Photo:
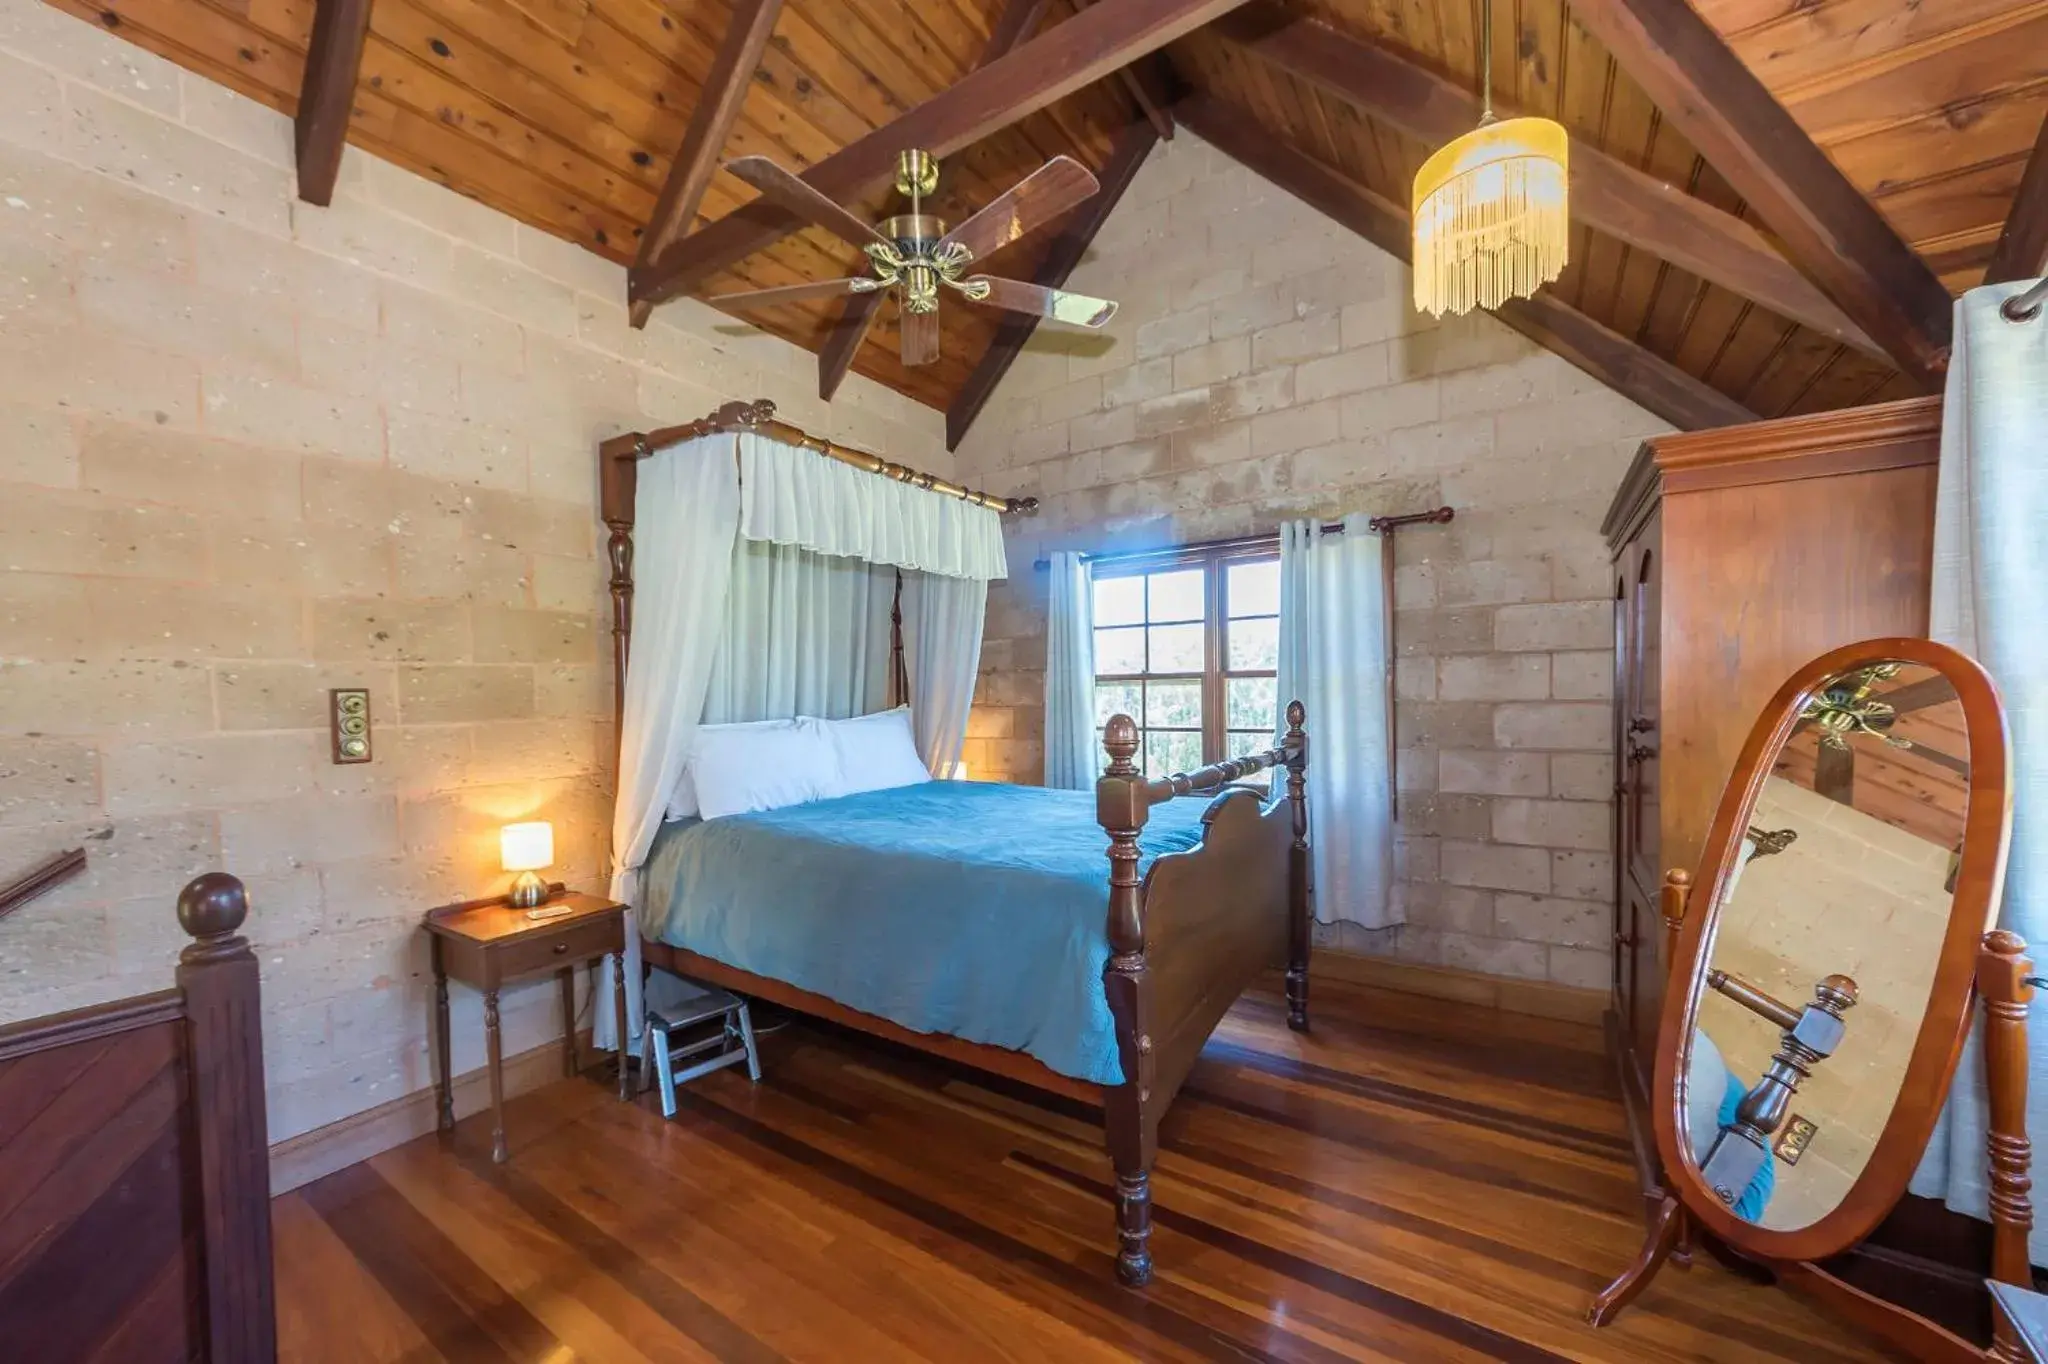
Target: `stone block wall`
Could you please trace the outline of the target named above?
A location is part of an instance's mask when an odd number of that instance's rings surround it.
[[[772,397],[801,426],[947,474],[940,416],[855,376],[829,408],[815,400],[815,357],[694,303],[671,305],[642,333],[626,328],[622,269],[350,149],[331,210],[295,201],[291,125],[279,116],[34,0],[0,0],[0,880],[72,845],[89,850],[89,873],[0,923],[0,1023],[166,986],[180,943],[172,897],[191,874],[221,867],[248,881],[263,972],[272,1139],[286,1138],[429,1084],[423,909],[502,888],[495,831],[514,818],[555,824],[559,879],[601,890],[608,846],[613,757],[608,599],[595,510],[595,444],[607,435],[695,417],[734,397]],[[376,761],[331,765],[323,706],[332,686],[371,688]],[[508,1052],[560,1035],[555,989],[545,980],[505,998]],[[481,1064],[480,1005],[456,990],[457,1067]]]
[[[1404,530],[1397,542],[1398,895],[1406,923],[1387,931],[1321,930],[1326,945],[1593,989],[1607,985],[1611,898],[1609,714],[1613,637],[1607,553],[1596,527],[1640,439],[1667,429],[1659,420],[1485,315],[1435,322],[1413,311],[1406,267],[1184,132],[1155,150],[1071,282],[1123,305],[1104,335],[1040,330],[958,452],[961,476],[974,486],[1043,498],[1042,512],[1011,531],[1011,581],[995,590],[967,760],[976,776],[1035,782],[1042,770],[1045,584],[1032,562],[1048,549],[1129,550],[1268,531],[1284,518],[1456,507],[1452,525]]]

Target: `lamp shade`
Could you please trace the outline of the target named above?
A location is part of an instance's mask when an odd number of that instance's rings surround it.
[[[554,860],[552,825],[545,820],[505,825],[501,830],[501,856],[504,870],[513,872],[534,871],[551,866]]]
[[[1540,285],[1556,280],[1566,264],[1569,246],[1568,176],[1569,136],[1561,125],[1539,117],[1487,122],[1437,151],[1423,166],[1414,184],[1414,303],[1418,310],[1437,315],[1496,307],[1511,298],[1532,296]]]

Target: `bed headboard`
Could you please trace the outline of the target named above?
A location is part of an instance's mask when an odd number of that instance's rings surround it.
[[[180,954],[174,989],[0,1028],[0,1323],[7,1357],[38,1361],[188,1359],[220,1364],[271,1364],[276,1358],[266,1120],[256,957],[238,931],[248,911],[244,887],[232,876],[212,872],[189,883],[177,899],[177,918],[193,940]]]

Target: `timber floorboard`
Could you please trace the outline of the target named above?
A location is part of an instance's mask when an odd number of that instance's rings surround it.
[[[1689,1271],[1668,1270],[1613,1326],[1597,1332],[1581,1320],[1591,1296],[1636,1254],[1642,1227],[1619,1100],[1595,1028],[1318,981],[1311,1036],[1292,1035],[1272,992],[1248,993],[1214,1036],[1166,1123],[1155,1180],[1154,1285],[1136,1292],[1113,1283],[1109,1168],[1091,1110],[800,1020],[763,1037],[764,1083],[729,1068],[685,1087],[677,1120],[664,1123],[652,1094],[622,1106],[595,1076],[557,1083],[508,1104],[509,1165],[490,1163],[487,1113],[286,1194],[274,1204],[280,1323],[285,1364],[879,1361],[1687,1361],[1837,1364],[1890,1357],[1788,1293],[1738,1276],[1701,1253]]]

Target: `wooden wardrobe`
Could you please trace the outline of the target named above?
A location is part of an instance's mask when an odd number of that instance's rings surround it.
[[[1695,870],[1704,836],[1736,755],[1761,706],[1793,670],[1832,647],[1875,636],[1926,634],[1941,399],[1929,398],[1663,437],[1644,444],[1602,525],[1613,552],[1616,660],[1614,730],[1616,763],[1614,960],[1610,1030],[1646,1199],[1661,1197],[1646,1104],[1666,968],[1657,893],[1667,868]]]

